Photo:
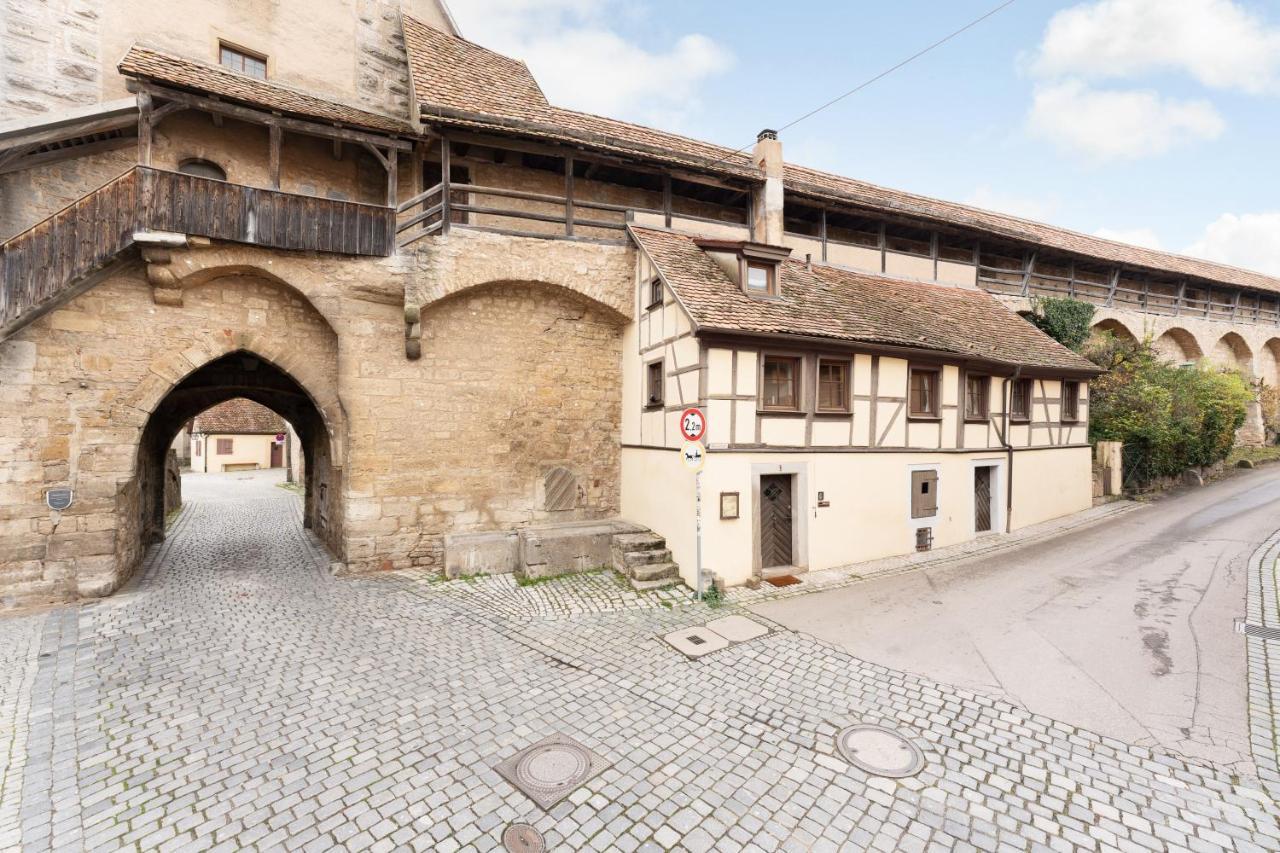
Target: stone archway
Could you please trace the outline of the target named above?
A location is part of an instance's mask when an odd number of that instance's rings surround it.
[[[1095,323],[1092,328],[1092,332],[1097,333],[1108,333],[1121,340],[1136,341],[1138,340],[1137,336],[1120,320],[1113,318],[1108,318]]]
[[[1193,335],[1186,329],[1179,327],[1172,327],[1165,331],[1153,341],[1153,346],[1157,353],[1169,361],[1180,364],[1197,361],[1204,357],[1204,353]]]
[[[138,446],[137,475],[132,492],[137,528],[134,536],[128,535],[128,520],[124,519],[122,545],[139,556],[146,545],[163,538],[165,515],[164,484],[165,454],[183,424],[206,409],[231,399],[246,398],[269,408],[292,424],[302,444],[305,461],[305,523],[336,553],[341,555],[342,540],[341,464],[336,465],[330,427],[311,394],[287,372],[254,352],[240,349],[211,360],[176,384],[151,412]]]
[[[1253,353],[1243,338],[1235,332],[1228,332],[1216,342],[1210,354],[1211,361],[1221,366],[1241,370],[1245,375],[1250,377],[1254,375]]]
[[[1255,367],[1259,379],[1267,386],[1271,388],[1280,387],[1280,338],[1271,338],[1265,342],[1255,362]]]

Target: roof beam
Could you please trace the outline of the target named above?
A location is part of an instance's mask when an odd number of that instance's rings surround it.
[[[149,93],[155,98],[183,104],[187,107],[251,123],[280,127],[284,131],[313,136],[334,139],[408,151],[412,149],[412,141],[352,129],[339,125],[292,118],[273,114],[267,111],[217,100],[204,96],[147,83],[138,83],[140,91]]]

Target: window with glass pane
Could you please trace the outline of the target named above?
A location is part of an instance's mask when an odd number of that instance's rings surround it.
[[[1013,420],[1024,421],[1030,420],[1033,382],[1029,379],[1019,379],[1012,384],[1010,415]]]
[[[664,401],[664,384],[665,380],[662,360],[648,363],[647,370],[647,405],[653,407],[662,406]]]
[[[747,269],[747,289],[753,292],[764,293],[770,293],[770,271],[769,267],[759,264],[748,264]]]
[[[266,58],[262,56],[256,56],[235,48],[223,44],[220,49],[220,61],[221,65],[233,71],[252,77],[265,80],[267,76]]]
[[[985,376],[975,376],[971,375],[966,377],[966,388],[965,415],[967,419],[986,419],[988,415],[988,398],[989,378]]]
[[[848,362],[825,359],[820,359],[818,365],[818,410],[826,412],[847,412],[849,403],[848,396],[849,367]]]
[[[771,357],[765,356],[763,364],[763,408],[768,409],[791,410],[797,409],[799,397],[798,390],[799,358]]]
[[[1078,417],[1079,383],[1074,381],[1065,381],[1063,385],[1062,410],[1061,417],[1061,421],[1076,421]]]
[[[910,376],[910,414],[914,416],[933,417],[938,416],[938,383],[939,375],[938,371],[929,369],[912,369]]]

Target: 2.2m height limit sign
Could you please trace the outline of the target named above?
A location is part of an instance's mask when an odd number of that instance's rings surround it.
[[[695,477],[696,569],[696,594],[698,599],[702,599],[704,592],[702,564],[702,518],[701,475],[706,459],[706,453],[703,441],[707,428],[706,416],[700,408],[690,407],[683,411],[680,418],[680,429],[685,442],[681,449],[681,460],[686,469],[694,471]]]

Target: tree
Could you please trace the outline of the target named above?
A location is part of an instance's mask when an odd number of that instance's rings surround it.
[[[1080,351],[1089,338],[1092,319],[1096,308],[1087,302],[1069,298],[1036,297],[1032,302],[1032,310],[1028,318],[1031,323],[1053,338],[1074,351]]]

